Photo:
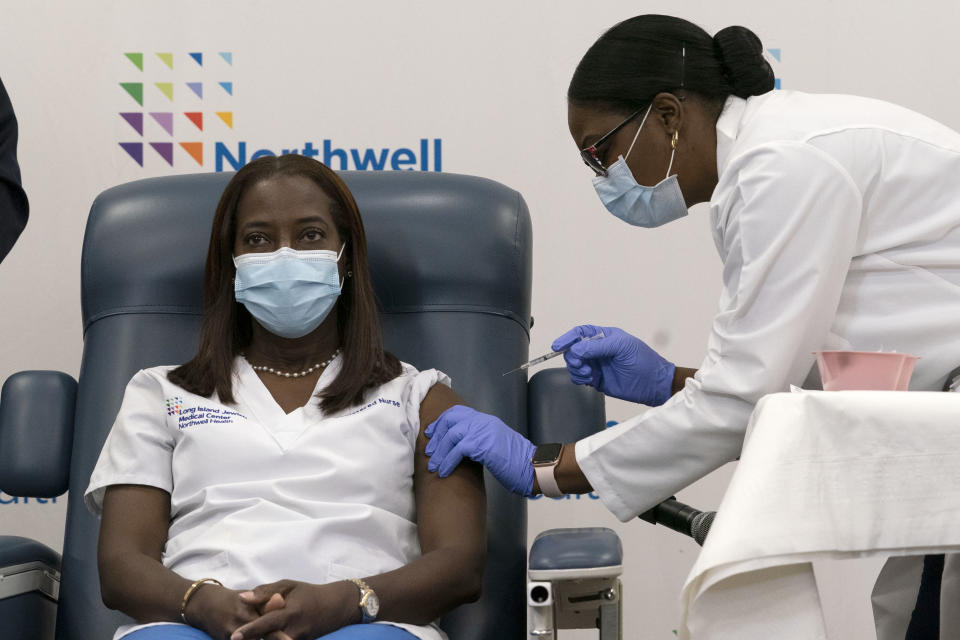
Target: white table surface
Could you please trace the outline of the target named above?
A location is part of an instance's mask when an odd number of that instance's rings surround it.
[[[682,591],[683,617],[678,636],[695,640],[812,639],[827,637],[812,564],[816,560],[960,552],[960,393],[851,391],[847,392],[802,391],[769,395],[760,401],[750,421],[741,458],[702,551]]]

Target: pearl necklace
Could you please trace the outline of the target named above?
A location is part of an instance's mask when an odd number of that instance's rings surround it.
[[[328,366],[341,352],[339,348],[331,355],[330,358],[320,363],[315,364],[302,371],[296,372],[283,372],[265,365],[254,365],[250,363],[251,368],[255,371],[260,372],[265,372],[288,378],[297,378],[306,376],[319,369]],[[246,359],[246,355],[242,353],[240,355]]]

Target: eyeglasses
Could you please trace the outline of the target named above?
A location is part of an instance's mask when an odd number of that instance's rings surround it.
[[[646,111],[647,107],[645,106],[632,113],[624,120],[607,133],[602,136],[590,146],[580,150],[581,157],[584,163],[593,171],[602,176],[607,176],[607,170],[599,156],[598,149],[620,130],[642,113]]]
[[[581,157],[585,164],[593,171],[602,176],[606,176],[608,171],[601,160],[598,153],[598,148],[606,142],[614,135],[626,125],[637,117],[640,113],[644,112],[645,108],[641,108],[631,114],[623,121],[607,133],[601,137],[590,146],[580,150]],[[681,41],[680,83],[679,88],[685,89],[685,71],[686,43]],[[682,101],[686,98],[682,95],[677,98]]]

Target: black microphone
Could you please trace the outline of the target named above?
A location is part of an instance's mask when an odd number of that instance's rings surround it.
[[[659,524],[693,538],[701,547],[708,534],[716,513],[715,511],[706,512],[698,510],[685,504],[678,502],[675,498],[671,497],[638,517],[653,524]]]

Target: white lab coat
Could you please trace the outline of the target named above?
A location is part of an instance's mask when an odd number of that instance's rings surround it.
[[[710,224],[723,264],[723,289],[709,339],[707,355],[694,379],[664,405],[576,443],[577,462],[606,506],[625,522],[738,455],[752,408],[762,396],[804,384],[812,368],[815,350],[829,348],[899,351],[919,356],[910,388],[939,391],[949,372],[960,363],[960,133],[894,104],[856,97],[779,91],[747,99],[730,97],[717,124],[718,183],[710,200]]]
[[[115,484],[141,484],[160,488],[171,494],[171,523],[162,559],[164,566],[189,579],[214,577],[231,589],[246,589],[285,578],[321,584],[348,578],[370,576],[397,569],[420,556],[413,488],[413,463],[420,404],[429,389],[438,382],[449,384],[449,378],[434,369],[421,372],[404,363],[402,375],[368,393],[363,404],[332,415],[324,415],[316,399],[286,415],[245,359],[236,358],[234,374],[234,405],[192,394],[167,380],[168,366],[139,371],[128,384],[121,407],[93,473],[84,499],[90,511],[99,516],[105,488]],[[396,624],[423,640],[440,640],[446,637],[437,627]],[[316,391],[331,383],[341,365],[339,357],[321,374]],[[140,626],[123,626],[114,637],[119,638]]]

